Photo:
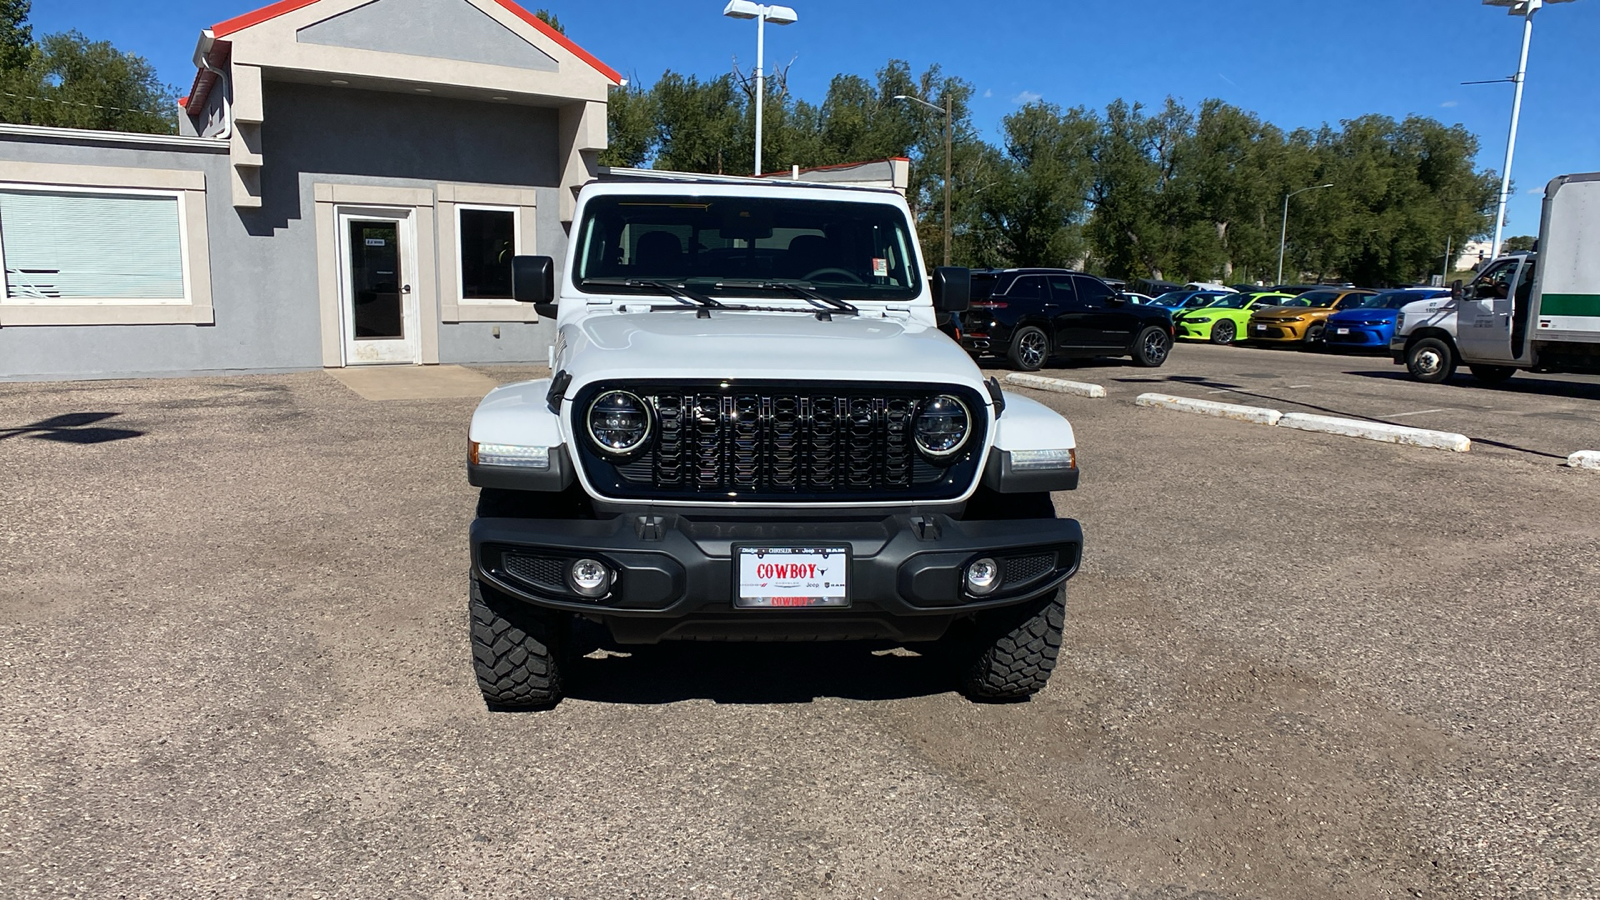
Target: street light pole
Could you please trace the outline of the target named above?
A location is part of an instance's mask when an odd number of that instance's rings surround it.
[[[906,95],[894,95],[894,99],[916,102],[945,116],[944,186],[943,249],[943,265],[951,266],[953,234],[952,223],[952,161],[953,139],[953,113],[952,96],[946,91],[944,99],[944,104],[942,108],[917,97]]]
[[[794,9],[783,6],[758,4],[747,0],[729,0],[723,14],[727,17],[743,19],[756,19],[758,24],[758,53],[757,58],[754,120],[755,124],[754,175],[758,177],[763,174],[762,159],[763,115],[765,93],[764,88],[764,26],[769,21],[779,25],[793,24],[798,19]]]
[[[1289,201],[1293,196],[1309,191],[1332,187],[1334,185],[1329,183],[1301,189],[1287,194],[1284,199],[1282,226],[1280,237],[1280,249],[1278,261],[1277,283],[1282,285],[1284,255],[1286,244],[1287,216]]]
[[[1527,63],[1530,48],[1533,16],[1547,2],[1570,2],[1570,0],[1483,0],[1484,5],[1507,7],[1509,15],[1524,17],[1523,35],[1517,73],[1514,77],[1514,97],[1502,183],[1496,214],[1493,241],[1491,246],[1490,259],[1497,257],[1501,248],[1506,209],[1511,188],[1511,173],[1518,129]]]

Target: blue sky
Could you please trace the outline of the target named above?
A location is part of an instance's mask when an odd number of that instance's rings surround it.
[[[1191,104],[1213,96],[1253,111],[1283,127],[1312,126],[1374,112],[1400,117],[1414,112],[1465,125],[1482,139],[1481,164],[1498,171],[1503,163],[1512,92],[1510,85],[1461,86],[1459,82],[1503,77],[1515,72],[1522,21],[1471,0],[1334,0],[1312,4],[1290,0],[1148,0],[987,3],[923,0],[916,18],[896,18],[892,12],[909,6],[834,0],[793,0],[800,22],[767,30],[768,64],[791,63],[791,87],[804,98],[820,99],[831,76],[842,71],[869,75],[890,57],[907,58],[917,72],[934,62],[976,86],[975,121],[992,139],[1003,116],[1033,97],[1066,106],[1100,107],[1118,97],[1157,105],[1169,94]],[[1537,16],[1514,173],[1519,187],[1510,207],[1508,235],[1536,232],[1542,186],[1556,174],[1600,170],[1600,81],[1592,54],[1600,32],[1600,0],[1549,5]],[[735,58],[747,69],[755,59],[755,24],[721,18],[721,0],[531,0],[529,8],[548,7],[560,17],[570,37],[625,75],[652,83],[666,68],[705,76],[727,71]],[[151,59],[164,79],[185,88],[192,78],[191,53],[200,28],[267,4],[244,0],[34,0],[31,20],[38,34],[75,29]]]

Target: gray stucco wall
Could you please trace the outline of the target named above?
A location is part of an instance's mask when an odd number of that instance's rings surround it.
[[[313,185],[318,182],[434,188],[442,181],[539,187],[536,241],[540,253],[564,257],[565,232],[559,220],[557,115],[556,110],[304,85],[267,82],[264,87],[262,208],[240,210],[231,206],[231,173],[226,152],[0,137],[0,167],[7,160],[198,170],[205,172],[215,325],[0,327],[0,378],[81,377],[243,370],[294,370],[322,366]],[[440,362],[543,362],[554,333],[550,322],[501,325],[498,339],[487,324],[439,324]],[[453,248],[438,248],[436,295],[453,283]]]
[[[369,3],[299,30],[296,35],[297,42],[329,45],[415,56],[458,60],[550,72],[558,71],[557,61],[464,0],[384,0],[381,4]]]

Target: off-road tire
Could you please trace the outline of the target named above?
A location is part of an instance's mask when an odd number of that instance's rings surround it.
[[[1209,338],[1211,343],[1219,345],[1232,345],[1237,339],[1237,325],[1233,321],[1224,319],[1213,323]]]
[[[973,700],[1022,700],[1043,689],[1056,665],[1061,646],[1065,612],[1065,589],[1050,596],[1021,605],[982,612],[965,632],[957,636],[960,685],[962,692]]]
[[[1514,375],[1516,371],[1515,367],[1505,366],[1481,365],[1470,365],[1469,369],[1474,378],[1486,384],[1493,385],[1502,384]]]
[[[569,618],[566,614],[530,607],[502,597],[473,577],[470,581],[470,630],[474,669],[480,690],[488,707],[497,710],[520,710],[549,708],[559,702],[563,694],[561,658]]]
[[[1452,348],[1444,340],[1434,337],[1427,337],[1416,341],[1407,348],[1405,358],[1407,370],[1414,379],[1427,383],[1441,383],[1449,379],[1455,372],[1458,362]]]
[[[1151,325],[1138,334],[1132,348],[1132,360],[1137,366],[1149,368],[1159,367],[1166,361],[1172,348],[1172,338],[1165,330]]]
[[[1035,326],[1029,325],[1017,329],[1013,334],[1007,352],[1008,361],[1016,369],[1029,372],[1041,370],[1049,357],[1049,339],[1043,330]]]

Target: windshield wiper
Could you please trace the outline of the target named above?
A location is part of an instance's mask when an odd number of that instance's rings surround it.
[[[823,303],[842,313],[859,315],[859,308],[841,299],[829,296],[817,291],[808,284],[801,282],[773,281],[726,281],[717,283],[717,288],[750,288],[762,290],[784,290],[801,298]]]
[[[663,280],[638,279],[634,278],[603,278],[598,277],[581,279],[580,285],[585,286],[589,285],[636,288],[640,287],[653,288],[677,299],[686,300],[698,306],[710,308],[725,308],[723,304],[713,298]]]

